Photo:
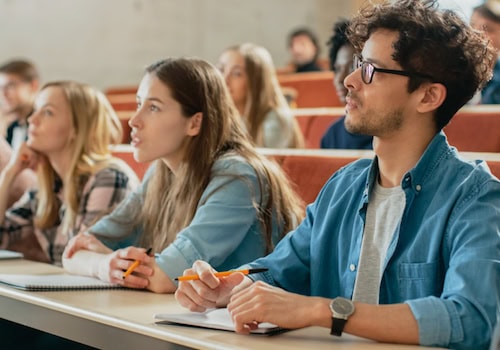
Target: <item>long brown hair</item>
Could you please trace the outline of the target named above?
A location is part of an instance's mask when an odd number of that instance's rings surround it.
[[[109,146],[120,142],[122,138],[122,128],[119,119],[106,98],[101,92],[87,85],[71,81],[50,82],[43,86],[41,91],[52,86],[61,90],[70,108],[71,114],[71,120],[75,137],[69,147],[73,151],[68,172],[62,180],[64,184],[63,191],[63,197],[66,207],[62,224],[65,232],[72,228],[75,222],[79,206],[81,193],[88,177],[107,166],[119,166],[120,161],[112,157]],[[57,180],[56,172],[46,157],[42,155],[40,163],[37,168],[39,187],[37,194],[38,202],[35,219],[36,227],[44,229],[52,227],[57,224],[60,207],[54,187]]]
[[[195,215],[200,199],[210,180],[214,161],[225,155],[233,155],[243,157],[256,172],[262,195],[259,204],[253,199],[264,233],[267,252],[273,249],[271,238],[274,224],[278,224],[283,235],[292,229],[301,219],[303,215],[302,204],[291,188],[287,179],[278,166],[258,153],[251,143],[238,115],[221,75],[215,67],[202,60],[191,58],[179,59],[166,59],[153,64],[146,69],[147,74],[153,74],[170,89],[173,98],[181,105],[183,115],[187,118],[197,113],[202,112],[202,124],[199,134],[188,139],[186,152],[175,176],[162,160],[154,162],[156,168],[147,185],[142,212],[137,221],[143,226],[145,234],[141,237],[143,246],[153,246],[155,251],[160,251],[170,244],[181,230],[189,225]],[[241,178],[235,174],[232,178]]]
[[[304,145],[303,137],[298,124],[293,117],[279,84],[275,67],[270,54],[265,48],[251,43],[246,43],[232,47],[226,50],[237,52],[242,56],[245,62],[245,70],[248,82],[248,91],[247,104],[245,108],[245,122],[250,135],[258,147],[264,147],[263,126],[265,119],[269,112],[274,111],[277,115],[283,130],[290,130],[291,136],[287,148],[302,148]]]

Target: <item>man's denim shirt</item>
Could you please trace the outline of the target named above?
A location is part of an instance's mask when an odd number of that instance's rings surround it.
[[[380,289],[380,304],[407,303],[418,323],[420,344],[478,349],[487,347],[495,322],[499,298],[500,246],[500,182],[488,171],[485,161],[462,161],[454,148],[449,146],[443,133],[439,133],[434,138],[415,167],[404,175],[401,184],[406,196],[406,205],[402,218],[390,243],[384,265]],[[257,260],[249,265],[253,267],[267,267],[270,271],[253,277],[296,293],[333,298],[339,296],[352,298],[360,255],[367,207],[372,186],[378,175],[377,158],[373,160],[363,159],[346,166],[331,177],[319,194],[315,202],[308,206],[306,217],[299,227],[286,236],[269,256]]]

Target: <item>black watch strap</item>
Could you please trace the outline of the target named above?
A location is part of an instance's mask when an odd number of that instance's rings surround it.
[[[341,336],[345,325],[347,321],[346,319],[336,318],[332,318],[332,323],[331,330],[330,334],[333,335],[337,336]]]

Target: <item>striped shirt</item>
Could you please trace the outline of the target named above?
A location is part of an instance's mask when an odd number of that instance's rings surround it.
[[[35,213],[38,205],[37,190],[28,190],[19,201],[6,211],[3,223],[0,227],[0,248],[22,251],[27,259],[53,263],[57,265],[61,265],[62,254],[69,239],[81,231],[89,227],[102,216],[108,213],[136,187],[138,182],[136,178],[131,178],[131,171],[108,167],[101,170],[89,177],[83,188],[76,219],[73,228],[68,232],[63,232],[61,223],[64,216],[65,207],[62,203],[62,188],[57,191],[60,209],[57,224],[47,229],[39,229],[34,226]]]

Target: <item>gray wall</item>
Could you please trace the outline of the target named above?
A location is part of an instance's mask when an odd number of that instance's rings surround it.
[[[100,88],[118,85],[138,83],[144,66],[162,57],[183,55],[196,56],[215,62],[219,54],[225,47],[247,41],[251,41],[267,47],[273,56],[277,67],[287,63],[286,36],[289,31],[298,26],[307,26],[316,31],[324,44],[329,37],[333,22],[342,16],[350,16],[353,12],[353,2],[344,0],[0,0],[0,62],[16,57],[25,57],[34,61],[40,69],[43,81],[59,79],[73,79],[89,83]],[[323,57],[327,47],[323,46]]]

